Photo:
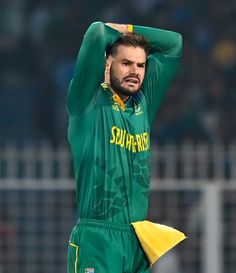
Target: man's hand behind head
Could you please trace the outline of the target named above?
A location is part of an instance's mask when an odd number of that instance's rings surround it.
[[[125,33],[129,32],[128,27],[128,25],[124,24],[107,23],[106,24],[106,25],[120,32],[121,33]]]

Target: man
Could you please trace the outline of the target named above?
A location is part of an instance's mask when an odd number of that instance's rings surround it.
[[[138,26],[96,22],[91,25],[86,33],[80,50],[73,77],[69,89],[67,105],[69,114],[69,125],[68,136],[73,157],[76,182],[76,195],[79,212],[79,219],[71,234],[68,255],[68,273],[99,272],[97,273],[150,272],[150,266],[161,254],[152,255],[154,226],[149,222],[144,221],[147,215],[150,174],[150,129],[153,119],[165,92],[176,70],[182,48],[182,38],[178,33],[151,28]],[[146,239],[149,239],[151,250],[147,246]]]

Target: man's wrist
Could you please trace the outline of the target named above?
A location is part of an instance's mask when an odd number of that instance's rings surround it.
[[[110,23],[106,23],[106,25],[120,32],[120,33],[124,33],[133,32],[133,25],[129,24],[122,24]]]
[[[133,32],[134,26],[132,24],[128,24],[127,27],[127,32]]]

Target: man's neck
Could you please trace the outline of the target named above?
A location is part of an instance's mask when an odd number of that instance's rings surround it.
[[[113,94],[117,94],[124,103],[131,97],[129,96],[128,96],[121,94],[113,89],[112,88],[109,84],[109,87]]]

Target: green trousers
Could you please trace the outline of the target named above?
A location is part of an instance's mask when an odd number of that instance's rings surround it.
[[[133,228],[132,225],[121,224],[117,224],[105,221],[99,220],[80,219],[74,228],[71,235],[68,250],[68,262],[67,269],[68,273],[150,273],[149,264]]]

